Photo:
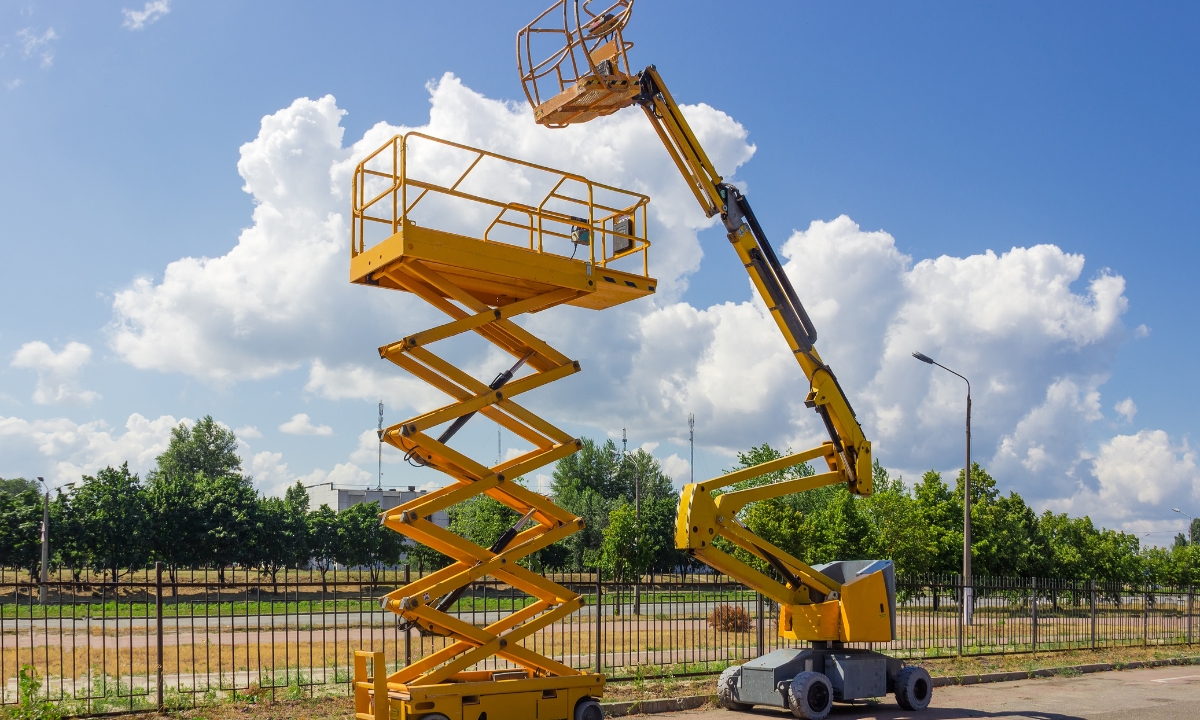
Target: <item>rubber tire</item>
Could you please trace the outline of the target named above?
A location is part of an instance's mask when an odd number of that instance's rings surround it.
[[[831,711],[833,699],[833,690],[831,682],[823,673],[807,671],[796,675],[791,684],[788,691],[788,697],[790,709],[794,716],[803,720],[823,720]]]
[[[438,713],[429,713],[419,717],[418,720],[450,720],[444,714]]]
[[[594,699],[590,697],[584,697],[577,702],[574,711],[574,720],[604,720],[604,713],[599,703]]]
[[[894,695],[899,706],[906,711],[920,711],[926,709],[930,703],[932,697],[933,687],[929,673],[923,668],[916,666],[907,666],[902,669],[896,678]]]
[[[726,709],[736,711],[746,711],[752,708],[752,704],[739,702],[733,699],[736,695],[736,689],[740,687],[740,683],[742,672],[741,666],[732,666],[721,672],[717,684],[717,695],[718,705]]]

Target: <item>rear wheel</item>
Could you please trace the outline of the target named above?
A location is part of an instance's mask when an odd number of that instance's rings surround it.
[[[604,720],[604,715],[600,705],[596,700],[590,697],[585,697],[578,701],[575,707],[574,720]]]
[[[923,668],[916,666],[909,666],[902,669],[897,676],[895,683],[895,697],[898,704],[902,709],[910,711],[918,711],[926,709],[931,701],[933,685],[929,673]]]
[[[717,699],[720,706],[730,710],[745,711],[752,708],[752,704],[742,703],[737,700],[740,687],[742,668],[737,665],[724,670],[719,677],[717,685]]]
[[[833,690],[829,679],[822,673],[808,671],[797,674],[793,680],[788,692],[788,697],[791,713],[802,720],[822,720],[830,713],[833,697]]]

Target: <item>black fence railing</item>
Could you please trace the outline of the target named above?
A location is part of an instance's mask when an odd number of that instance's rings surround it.
[[[68,714],[91,715],[147,709],[192,707],[221,698],[296,698],[348,692],[355,649],[383,650],[390,668],[398,668],[445,646],[447,639],[401,630],[395,615],[379,609],[379,598],[417,575],[401,567],[378,572],[282,570],[274,580],[253,570],[179,571],[173,581],[166,571],[138,571],[113,580],[87,573],[62,575],[43,587],[21,575],[0,571],[0,706],[20,702],[22,688],[57,704]],[[1041,579],[979,578],[965,591],[958,577],[900,578],[897,584],[897,638],[871,647],[895,656],[913,658],[1194,643],[1196,589]],[[691,572],[643,576],[638,583],[614,583],[590,574],[552,573],[550,577],[587,597],[585,608],[523,640],[524,645],[576,668],[602,671],[613,679],[710,674],[790,643],[776,636],[777,609],[769,600],[722,575]],[[491,580],[474,584],[451,609],[464,621],[484,626],[531,601],[515,588]],[[491,658],[480,667],[503,667],[505,662]]]

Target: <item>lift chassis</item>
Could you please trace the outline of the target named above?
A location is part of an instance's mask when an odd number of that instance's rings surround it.
[[[918,711],[928,705],[933,687],[926,672],[869,650],[848,648],[845,643],[891,642],[895,636],[894,566],[887,560],[855,560],[810,566],[750,531],[739,518],[746,504],[841,483],[852,493],[864,496],[872,494],[872,449],[838,380],[814,347],[818,334],[745,196],[717,173],[654,65],[632,72],[627,52],[634,46],[622,36],[632,12],[633,0],[559,0],[517,34],[518,69],[536,122],[549,127],[567,127],[636,105],[642,108],[707,217],[720,217],[731,245],[808,380],[805,404],[819,416],[830,438],[820,446],[683,488],[675,532],[676,547],[766,596],[779,605],[779,636],[811,644],[807,648],[778,650],[722,674],[717,692],[723,706],[741,710],[755,704],[788,707],[797,717],[819,720],[827,715],[834,700],[848,701],[894,693],[903,708]],[[713,495],[723,488],[820,458],[828,472]],[[774,578],[727,551],[736,547],[775,570]]]

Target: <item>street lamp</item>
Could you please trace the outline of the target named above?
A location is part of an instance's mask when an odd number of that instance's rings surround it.
[[[50,490],[43,477],[37,476],[38,481],[42,483],[45,490],[43,506],[43,521],[41,535],[41,563],[39,597],[39,603],[45,606],[47,599],[48,567],[49,563],[49,512]]]
[[[966,423],[966,461],[964,473],[964,521],[963,560],[962,571],[964,587],[964,622],[969,625],[973,618],[973,595],[971,562],[972,558],[971,544],[972,540],[971,527],[971,410],[972,404],[969,380],[964,376],[944,366],[920,352],[913,352],[912,356],[922,362],[937,366],[964,380],[967,386]]]
[[[1193,533],[1193,529],[1196,524],[1196,518],[1178,508],[1172,508],[1173,512],[1181,514],[1188,518],[1190,522],[1188,530],[1188,540],[1193,543],[1196,543],[1200,538]]]

